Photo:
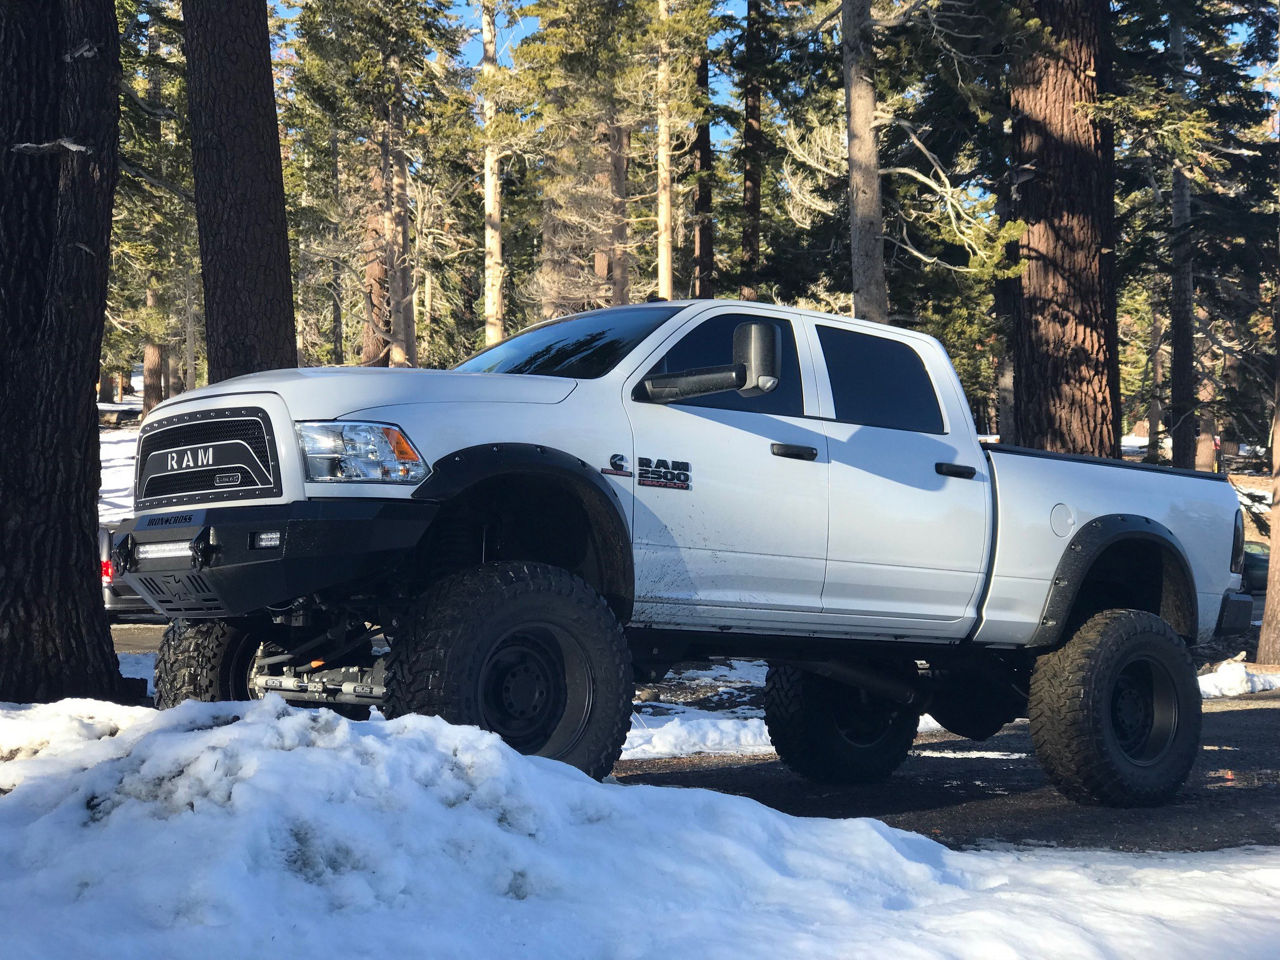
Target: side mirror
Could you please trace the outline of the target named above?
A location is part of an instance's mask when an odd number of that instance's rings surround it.
[[[781,351],[781,331],[777,325],[761,321],[749,321],[736,326],[733,338],[733,355],[734,365],[743,367],[745,374],[744,384],[736,389],[742,397],[761,396],[774,390],[780,381],[779,359]]]
[[[762,321],[749,321],[738,325],[734,330],[732,346],[732,363],[723,366],[695,369],[647,377],[639,384],[635,393],[636,399],[665,404],[735,390],[744,397],[760,396],[775,389],[779,381],[779,357],[781,350],[781,332],[775,325]]]

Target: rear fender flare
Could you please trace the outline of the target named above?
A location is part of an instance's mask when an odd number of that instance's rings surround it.
[[[1186,552],[1177,538],[1167,527],[1149,518],[1131,514],[1112,514],[1098,517],[1085,524],[1070,540],[1056,568],[1040,621],[1027,644],[1031,648],[1055,648],[1068,639],[1064,634],[1083,586],[1096,561],[1111,547],[1126,541],[1152,542],[1160,547],[1166,568],[1161,576],[1179,581],[1187,588],[1176,598],[1164,597],[1159,615],[1168,620],[1171,614],[1165,607],[1172,601],[1184,605],[1180,612],[1190,626],[1190,634],[1194,638],[1198,621],[1198,604],[1193,576]]]

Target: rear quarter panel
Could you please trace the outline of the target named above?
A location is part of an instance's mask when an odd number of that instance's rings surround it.
[[[1200,638],[1213,634],[1223,593],[1239,586],[1239,576],[1229,572],[1234,520],[1238,504],[1232,485],[1219,479],[1094,462],[1012,454],[994,446],[988,450],[996,491],[998,518],[992,578],[983,612],[983,623],[973,639],[983,644],[1024,644],[1039,622],[1057,566],[1072,537],[1090,520],[1110,514],[1133,514],[1161,523],[1173,533],[1184,551],[1196,584]]]

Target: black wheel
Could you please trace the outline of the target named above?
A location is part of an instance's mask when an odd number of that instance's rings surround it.
[[[1169,800],[1185,781],[1200,749],[1201,697],[1193,663],[1186,646],[1168,624],[1151,613],[1132,610],[1108,610],[1089,619],[1062,648],[1038,658],[1032,675],[1029,707],[1030,727],[1036,754],[1050,779],[1064,795],[1079,802],[1125,807],[1155,805]]]
[[[220,620],[175,620],[166,627],[156,660],[155,677],[155,705],[161,709],[171,708],[188,699],[207,702],[258,699],[258,694],[249,681],[258,650],[264,638],[261,631],[255,631],[249,623]]]
[[[780,759],[793,771],[815,781],[837,784],[873,783],[885,779],[906,759],[917,732],[919,715],[910,708],[884,700],[852,687],[787,664],[771,665],[767,673],[765,693],[765,718],[772,743]]]
[[[452,723],[474,725],[496,733],[518,751],[562,760],[598,779],[608,774],[620,754],[630,723],[634,685],[630,654],[620,626],[604,600],[582,580],[560,568],[534,563],[512,562],[491,564],[444,579],[427,590],[395,637],[388,656],[385,713],[389,718],[409,713],[435,714]]]

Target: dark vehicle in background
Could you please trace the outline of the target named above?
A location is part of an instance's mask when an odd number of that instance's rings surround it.
[[[158,615],[126,582],[114,578],[110,557],[111,541],[117,524],[107,524],[99,526],[98,537],[99,561],[102,595],[109,622],[134,621],[160,623],[166,619]]]
[[[1245,543],[1244,564],[1242,574],[1241,590],[1252,593],[1261,593],[1266,591],[1269,565],[1269,544],[1258,541],[1250,541]]]

